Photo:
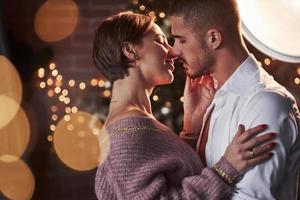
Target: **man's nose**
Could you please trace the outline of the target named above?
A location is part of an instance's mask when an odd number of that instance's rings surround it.
[[[168,58],[171,59],[176,59],[178,56],[179,55],[175,52],[173,47],[169,46],[168,54]]]

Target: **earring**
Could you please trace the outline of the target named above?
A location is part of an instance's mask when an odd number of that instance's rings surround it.
[[[134,59],[137,60],[139,59],[139,57],[135,52],[134,54]]]

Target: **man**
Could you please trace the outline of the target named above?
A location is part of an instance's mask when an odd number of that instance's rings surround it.
[[[300,163],[300,140],[298,135],[299,121],[299,112],[294,97],[282,86],[275,81],[257,62],[254,56],[248,52],[241,34],[239,13],[235,0],[176,0],[171,7],[170,13],[171,17],[172,34],[175,39],[174,51],[183,65],[184,69],[189,77],[196,78],[205,75],[211,75],[218,83],[218,89],[212,102],[208,108],[201,126],[195,127],[191,126],[193,118],[188,119],[185,114],[184,127],[185,131],[192,133],[200,133],[196,149],[209,168],[223,155],[226,148],[233,138],[239,124],[243,124],[247,129],[260,124],[268,124],[267,131],[277,133],[277,147],[271,160],[255,167],[249,171],[237,185],[232,199],[269,199],[295,200],[296,186],[296,176]],[[253,148],[250,151],[253,157],[258,150]],[[189,115],[194,110],[188,110]]]

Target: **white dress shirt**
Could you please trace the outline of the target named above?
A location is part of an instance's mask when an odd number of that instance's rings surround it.
[[[291,200],[295,199],[296,185],[296,173],[300,166],[300,139],[298,135],[300,122],[299,111],[296,104],[295,99],[286,89],[275,81],[263,68],[259,66],[253,55],[250,55],[237,69],[217,92],[213,101],[208,109],[207,114],[214,107],[209,128],[208,140],[206,146],[206,155],[207,165],[211,167],[215,163],[224,155],[226,148],[230,143],[235,135],[239,124],[243,124],[246,129],[262,124],[268,124],[268,129],[261,134],[274,132],[278,133],[275,141],[277,144],[272,159],[251,169],[245,174],[240,182],[236,186],[232,199],[255,200],[261,199],[266,200]],[[200,139],[198,141],[197,148],[197,152],[199,152]],[[207,113],[203,121],[206,122]]]

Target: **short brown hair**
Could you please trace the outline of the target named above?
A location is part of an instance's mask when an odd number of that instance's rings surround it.
[[[154,20],[151,16],[134,13],[130,11],[126,11],[112,16],[108,18],[97,28],[94,39],[93,55],[93,59],[96,66],[107,79],[113,82],[115,80],[124,78],[124,76],[128,74],[128,69],[130,66],[130,62],[127,58],[122,51],[122,45],[124,42],[139,43],[143,35],[150,27]]]
[[[194,31],[201,32],[201,31],[206,32],[210,28],[215,27],[219,27],[230,35],[239,33],[239,28],[240,18],[236,0],[173,0],[170,5],[169,15],[174,16],[178,16],[183,17],[185,23],[193,28]]]

